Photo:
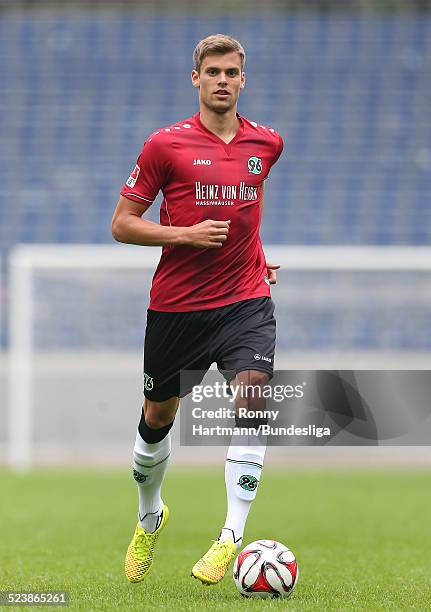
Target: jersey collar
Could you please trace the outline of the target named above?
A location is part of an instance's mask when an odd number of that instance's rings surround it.
[[[237,113],[235,114],[239,121],[239,127],[233,139],[228,143],[224,141],[212,131],[208,130],[200,120],[200,112],[197,112],[194,116],[196,123],[200,129],[210,136],[212,140],[222,145],[228,155],[230,155],[232,147],[242,135],[244,128],[244,122],[242,117]]]

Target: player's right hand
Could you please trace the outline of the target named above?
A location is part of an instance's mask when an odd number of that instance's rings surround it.
[[[198,248],[220,248],[227,239],[230,225],[230,220],[226,221],[206,220],[197,224],[187,228],[185,245],[192,246]]]

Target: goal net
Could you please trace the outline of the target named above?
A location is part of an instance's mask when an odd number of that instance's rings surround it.
[[[13,466],[25,468],[34,463],[123,463],[129,459],[142,399],[142,348],[151,279],[160,254],[160,249],[123,246],[39,245],[17,247],[10,256],[9,275],[9,340],[8,447],[9,461]],[[275,364],[276,369],[427,369],[431,361],[431,249],[418,247],[294,247],[272,246],[265,249],[267,260],[279,263],[278,282],[272,289],[277,321],[277,348]]]

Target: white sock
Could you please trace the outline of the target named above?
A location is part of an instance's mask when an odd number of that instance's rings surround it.
[[[152,444],[147,443],[143,440],[138,431],[136,438],[133,455],[133,475],[138,487],[139,499],[139,505],[138,520],[139,526],[144,528],[148,532],[152,532],[156,530],[160,524],[162,515],[163,505],[161,497],[161,487],[168,464],[171,448],[171,440],[170,431],[164,439],[159,442]]]
[[[241,545],[245,525],[252,502],[256,495],[258,485],[260,480],[266,447],[266,436],[254,436],[242,437],[233,436],[227,455],[225,467],[225,478],[227,498],[227,516],[219,538],[222,542],[228,539],[233,540],[237,550]],[[248,441],[251,445],[243,445]],[[235,444],[242,442],[241,446]]]

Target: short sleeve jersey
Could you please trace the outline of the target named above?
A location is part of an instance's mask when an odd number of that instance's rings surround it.
[[[133,201],[150,205],[161,189],[163,197],[160,213],[160,224],[175,226],[191,226],[208,219],[231,221],[227,240],[218,248],[198,248],[184,245],[165,246],[153,278],[149,308],[154,310],[185,312],[215,308],[251,298],[269,296],[270,292],[265,259],[259,235],[262,187],[264,181],[283,150],[283,141],[274,129],[256,123],[238,115],[239,129],[231,142],[227,144],[203,125],[198,112],[192,117],[171,126],[157,130],[147,139],[130,176],[121,189],[121,195]]]

